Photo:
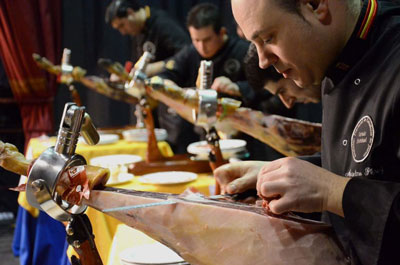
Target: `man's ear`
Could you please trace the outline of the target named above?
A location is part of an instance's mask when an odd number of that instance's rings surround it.
[[[127,15],[128,16],[134,14],[135,12],[133,9],[128,7],[126,11]]]
[[[331,16],[329,8],[329,0],[302,0],[303,5],[305,5],[306,9],[314,14],[317,19],[323,24],[329,24],[331,20]]]
[[[221,27],[219,34],[219,36],[223,37],[226,33],[227,35],[227,29],[225,27]]]

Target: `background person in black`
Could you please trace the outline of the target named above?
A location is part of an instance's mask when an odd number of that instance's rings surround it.
[[[398,264],[398,243],[400,236],[399,196],[400,192],[399,166],[400,162],[399,118],[400,54],[400,7],[391,1],[328,0],[308,1],[244,0],[232,0],[234,15],[246,36],[257,46],[261,66],[265,68],[272,65],[287,78],[292,78],[303,90],[322,84],[323,121],[322,154],[320,161],[322,168],[296,158],[281,159],[268,163],[258,161],[233,164],[221,167],[215,172],[223,191],[231,193],[240,192],[256,185],[259,195],[269,200],[269,209],[277,214],[289,211],[311,212],[325,211],[353,264]]]
[[[272,67],[260,69],[258,55],[254,44],[251,44],[247,55],[245,59],[245,70],[249,85],[254,89],[254,95],[247,97],[252,98],[250,107],[261,111],[267,114],[274,114],[297,119],[314,122],[321,122],[322,112],[318,111],[321,98],[321,92],[320,88],[316,87],[309,90],[305,90],[297,86],[293,80],[285,78]],[[255,139],[252,140],[254,147],[253,149],[256,154],[257,159],[265,161],[269,161],[285,157],[267,145]],[[303,106],[304,112],[298,114],[299,106]],[[317,103],[315,104],[294,104],[296,103]],[[304,113],[309,115],[302,115]]]
[[[243,60],[247,52],[249,43],[243,40],[228,36],[226,30],[222,25],[220,10],[215,5],[208,3],[204,3],[196,6],[191,9],[187,18],[187,26],[192,40],[192,44],[187,46],[166,63],[166,71],[162,72],[159,76],[168,82],[172,82],[181,87],[196,87],[199,67],[202,60],[211,60],[213,63],[213,73],[214,81],[211,87],[219,92],[221,87],[226,91],[238,91],[243,90],[248,91],[250,88],[246,80],[243,65]],[[170,110],[164,110],[160,109],[164,118],[160,122],[161,126],[165,127],[169,126],[169,140],[173,145],[175,149],[174,151],[185,152],[187,145],[200,139],[199,133],[194,132],[194,126],[175,114]],[[199,132],[203,133],[202,128]],[[242,93],[245,95],[249,93]]]
[[[144,51],[149,51],[155,56],[154,61],[147,67],[146,74],[150,77],[164,70],[164,61],[174,55],[190,42],[189,36],[180,25],[165,12],[139,3],[135,0],[114,0],[108,5],[105,15],[106,22],[123,35],[130,35],[133,41],[132,56],[132,61],[136,62]]]

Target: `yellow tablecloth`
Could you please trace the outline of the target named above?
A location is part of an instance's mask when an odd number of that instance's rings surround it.
[[[107,263],[103,262],[106,265],[122,265],[120,260],[121,254],[124,250],[135,247],[150,244],[157,242],[145,234],[124,224],[118,225],[110,251],[109,257]]]
[[[95,237],[95,241],[104,265],[108,261],[112,244],[117,228],[122,223],[117,220],[93,209],[89,208],[86,212],[92,224]],[[120,140],[112,144],[108,144],[92,146],[87,145],[83,143],[77,143],[76,153],[81,155],[88,161],[94,157],[99,156],[117,154],[131,154],[138,155],[144,158],[147,150],[147,143],[143,142],[128,142],[124,140]],[[200,174],[196,180],[189,183],[174,185],[160,185],[142,184],[135,178],[128,183],[112,186],[117,188],[132,189],[143,191],[162,192],[179,194],[189,187],[195,187],[201,192],[206,195],[210,195],[210,189],[213,190],[215,185],[215,180],[207,174]],[[49,147],[54,146],[56,139],[55,137],[42,137],[31,139],[28,145],[28,156],[31,158],[37,158],[43,151]],[[38,210],[30,206],[27,202],[25,193],[21,192],[18,200],[20,205],[30,212],[34,216],[38,216]],[[159,142],[158,145],[163,155],[172,157],[173,153],[167,142]],[[119,264],[118,254],[110,257],[112,260],[116,259],[118,263],[109,263],[112,264]]]
[[[89,162],[93,157],[100,156],[118,154],[132,154],[142,156],[140,157],[145,158],[146,153],[147,149],[147,142],[129,142],[124,140],[120,140],[116,142],[111,144],[104,144],[92,146],[79,142],[76,149],[76,153],[81,155]],[[49,147],[54,146],[56,139],[55,137],[46,138],[40,137],[31,139],[28,145],[28,150],[31,149],[33,158],[37,158],[43,151]],[[172,156],[173,152],[167,142],[158,142],[159,149],[163,155],[168,156]]]
[[[79,142],[76,149],[76,153],[82,155],[88,163],[93,157],[100,156],[118,154],[127,154],[140,155],[144,160],[147,150],[147,142],[129,142],[124,140],[120,140],[116,142],[111,144],[106,144],[91,146],[84,143]],[[56,137],[43,137],[32,138],[28,144],[27,153],[27,158],[35,158],[39,157],[42,152],[48,148],[54,145],[56,141]],[[30,206],[27,201],[25,193],[21,192],[18,199],[19,204],[32,214],[32,216],[37,217],[38,213],[37,209]],[[158,142],[158,146],[161,152],[165,156],[172,156],[173,154],[172,150],[167,142]]]
[[[120,241],[124,239],[114,237],[118,226],[121,222],[89,207],[86,213],[91,221],[97,247],[104,264],[106,264],[107,259],[109,265],[114,264],[119,264],[119,253],[127,243],[119,248],[113,250],[114,254],[110,256],[113,240]],[[215,179],[208,174],[199,174],[197,179],[195,181],[183,184],[173,185],[160,185],[142,184],[135,178],[131,182],[121,185],[112,186],[118,188],[139,190],[141,191],[162,192],[180,194],[189,187],[194,187],[202,193],[206,195],[210,195],[210,189],[213,190],[215,186]]]

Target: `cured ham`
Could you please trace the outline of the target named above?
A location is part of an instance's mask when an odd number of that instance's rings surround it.
[[[87,165],[83,165],[81,166],[71,167],[61,174],[57,183],[57,188],[56,186],[57,193],[61,195],[63,199],[73,204],[80,204],[83,198],[89,199],[91,190],[104,187],[110,176],[110,170],[105,168]],[[29,176],[30,165],[36,161],[28,161],[23,154],[19,152],[17,148],[14,145],[0,141],[0,166],[9,171],[21,175]],[[25,191],[25,184],[23,184],[18,187],[13,189],[17,191]]]
[[[246,108],[239,108],[238,101],[227,98],[223,98],[219,100],[219,111],[217,115],[219,119],[216,128],[229,134],[232,130],[241,131],[267,144],[279,152],[287,156],[292,156],[311,155],[321,150],[321,124],[308,122],[284,117],[277,115],[269,115]],[[165,85],[163,79],[154,76],[152,79],[147,80],[146,92],[148,96],[148,101],[152,98],[161,102],[172,108],[181,116],[190,122],[194,123],[193,114],[193,110],[198,109],[198,96],[193,89],[185,89],[172,85]],[[142,88],[134,86],[127,91],[110,87],[103,79],[93,76],[85,77],[85,71],[81,68],[75,67],[72,73],[73,79],[98,92],[111,98],[135,104],[143,94]],[[60,75],[61,68],[52,64],[45,58],[35,55],[34,58],[40,67],[54,74]],[[112,67],[110,62],[103,62],[109,71],[118,75],[123,80],[130,80],[122,67]]]
[[[0,142],[0,166],[9,171],[17,174],[27,176],[28,174],[28,170],[31,163],[31,161],[27,160],[22,153],[19,152],[17,148],[13,145],[9,143],[5,143],[1,141]]]
[[[247,108],[240,107],[237,101],[222,97],[219,101],[219,109],[217,115],[220,123],[216,127],[224,131],[224,128],[233,129],[243,132],[269,145],[279,152],[287,156],[311,155],[320,151],[321,139],[321,124],[307,122],[276,115],[269,115]],[[181,116],[193,124],[193,110],[198,108],[198,96],[194,90],[186,90],[173,85],[165,85],[162,79],[155,77],[150,80],[148,84],[147,91],[150,96],[162,102],[175,110]]]
[[[322,223],[286,216],[274,216],[267,213],[263,207],[233,202],[212,200],[195,194],[181,196],[166,194],[123,190],[121,189],[107,188],[103,191],[96,190],[92,192],[91,199],[83,202],[99,211],[111,208],[161,202],[166,200],[175,201],[175,204],[162,205],[145,208],[108,212],[108,214],[128,225],[143,232],[174,250],[188,262],[193,265],[252,265],[256,264],[275,265],[289,264],[304,265],[330,265],[347,264],[346,259],[335,237],[331,227]]]

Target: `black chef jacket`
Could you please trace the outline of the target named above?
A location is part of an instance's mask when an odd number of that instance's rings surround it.
[[[213,77],[226,76],[232,81],[237,83],[240,89],[241,95],[249,95],[252,91],[246,80],[244,69],[243,60],[246,55],[249,46],[248,42],[237,38],[229,37],[227,41],[214,57],[207,59],[213,61]],[[162,78],[172,80],[179,86],[185,88],[196,86],[196,80],[198,75],[198,71],[201,61],[204,60],[192,44],[187,46],[166,63],[166,71],[158,75]],[[193,125],[178,116],[168,109],[159,108],[160,124],[163,128],[169,128],[167,130],[169,135],[168,140],[173,145],[179,145],[178,149],[184,152],[188,144],[199,139],[199,135],[193,131]],[[254,98],[253,93],[249,97]]]
[[[132,37],[133,51],[132,61],[136,62],[145,50],[151,52],[155,57],[153,61],[155,62],[168,59],[181,50],[185,45],[190,44],[190,40],[189,36],[181,26],[165,12],[155,8],[151,8],[150,11],[150,17],[146,20],[144,30],[137,36]],[[149,8],[147,5],[146,8]]]
[[[136,62],[145,51],[151,52],[154,56],[153,62],[161,61],[161,60],[165,61],[173,56],[180,51],[187,45],[191,43],[189,36],[183,28],[165,12],[155,8],[150,8],[150,17],[146,20],[144,29],[141,34],[132,38],[132,47],[133,51],[132,56],[132,61]],[[158,108],[153,112],[155,117],[155,124],[159,123],[159,127],[166,129],[171,136],[168,138],[174,138],[174,129],[171,130],[169,123],[172,117],[168,117],[167,107],[163,103],[159,103]],[[173,142],[169,141],[175,153],[183,153],[187,150],[182,149],[180,150],[175,147],[176,141]],[[192,138],[189,140],[193,141],[198,138]],[[146,10],[150,7],[146,6]]]
[[[399,253],[400,228],[396,198],[400,190],[400,119],[400,6],[388,1],[365,0],[362,11],[354,33],[342,52],[338,60],[329,70],[323,85],[322,95],[323,113],[322,140],[322,167],[336,174],[352,178],[345,189],[343,197],[344,218],[329,213],[329,219],[352,260],[352,264],[400,264],[399,255],[394,260],[394,255]]]

